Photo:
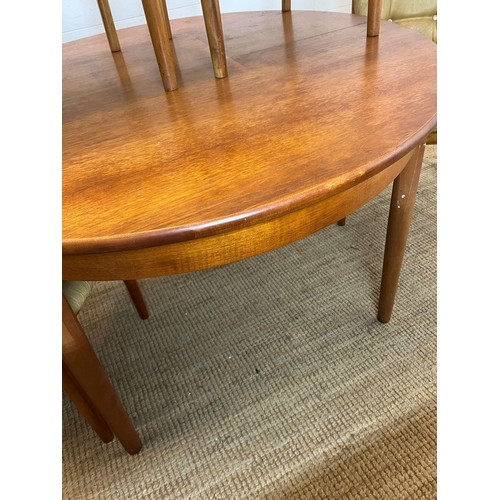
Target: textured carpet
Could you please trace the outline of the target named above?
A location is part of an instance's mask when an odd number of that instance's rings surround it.
[[[427,146],[415,210],[393,315],[389,325],[375,320],[391,187],[347,219],[346,227],[333,226],[286,247],[238,263],[195,273],[140,281],[151,314],[147,321],[140,320],[122,282],[98,283],[78,317],[142,439],[143,451],[130,457],[116,440],[107,445],[101,442],[63,394],[62,460],[63,464],[63,499],[318,499],[436,499],[436,146]]]

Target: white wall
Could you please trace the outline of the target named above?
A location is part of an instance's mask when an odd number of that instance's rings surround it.
[[[96,0],[62,0],[62,39],[63,43],[104,32],[104,30]],[[141,0],[109,0],[116,28],[119,29],[146,23]],[[222,13],[228,12],[270,10],[281,10],[281,0],[219,0]],[[351,9],[351,0],[292,0],[292,10],[313,10],[342,12],[349,13]],[[167,0],[169,15],[170,19],[202,15],[200,0]]]

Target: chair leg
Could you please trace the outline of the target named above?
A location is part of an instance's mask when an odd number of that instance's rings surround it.
[[[114,22],[108,1],[109,0],[97,0],[98,5],[103,23],[110,48],[112,52],[117,52],[121,50]]]
[[[161,0],[161,6],[165,17],[166,23],[167,36],[170,41],[173,38],[169,19],[168,11],[166,3],[166,0]]]
[[[144,10],[148,28],[153,46],[163,84],[166,91],[174,91],[178,86],[169,38],[171,36],[167,19],[165,18],[166,8],[163,4],[165,0],[142,0]]]
[[[94,407],[74,378],[63,361],[62,366],[62,387],[65,392],[81,414],[96,433],[105,443],[109,443],[114,439],[114,435],[104,420]]]
[[[220,11],[219,0],[201,0],[203,14],[211,55],[214,72],[216,78],[224,78],[228,76],[226,57],[224,38]]]
[[[282,0],[282,12],[287,12],[291,10],[291,0]]]
[[[67,300],[63,293],[62,308],[62,357],[63,361],[79,386],[89,399],[93,407],[106,423],[128,453],[133,454],[138,453],[142,447],[140,439],[102,366]]]
[[[140,317],[144,320],[149,317],[149,313],[138,283],[136,280],[124,280],[124,282],[134,305]]]
[[[380,28],[380,24],[382,9],[382,0],[368,0],[367,25],[367,37],[374,37],[379,36]]]

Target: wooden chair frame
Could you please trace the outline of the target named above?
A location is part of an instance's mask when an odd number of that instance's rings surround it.
[[[128,415],[104,370],[67,299],[63,293],[62,300],[62,383],[63,389],[85,419],[101,439],[106,443],[112,441],[115,435],[128,453],[133,454],[138,453],[142,447],[141,441]],[[149,314],[137,281],[128,279],[125,284],[138,313],[142,319],[147,319]]]

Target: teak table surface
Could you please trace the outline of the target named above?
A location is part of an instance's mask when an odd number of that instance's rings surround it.
[[[425,139],[436,123],[436,45],[414,31],[383,21],[379,37],[366,38],[366,18],[348,14],[302,11],[223,14],[229,78],[214,79],[202,16],[171,21],[178,87],[174,92],[164,92],[146,26],[120,30],[121,52],[111,54],[104,34],[63,45],[63,128],[62,213],[63,279],[88,280],[137,279],[190,271],[228,263],[276,248],[318,231],[361,207],[405,171],[420,165]],[[411,192],[407,199],[404,190],[416,191],[416,184],[402,180],[403,194],[393,203],[408,203],[411,219]]]

